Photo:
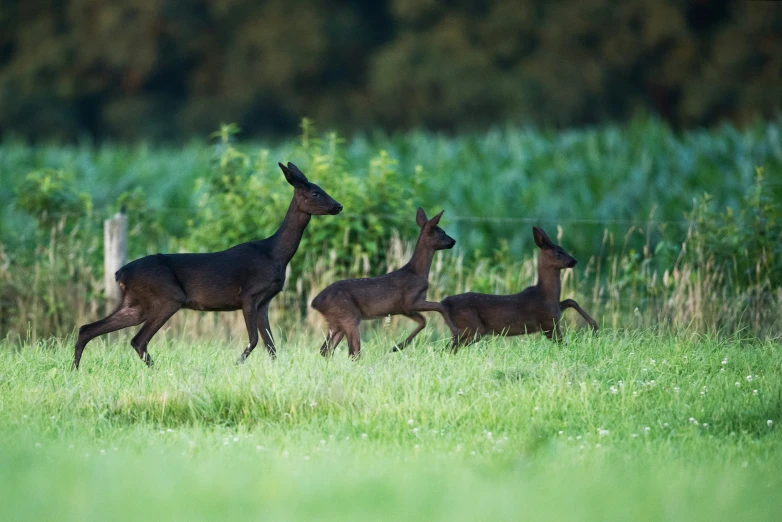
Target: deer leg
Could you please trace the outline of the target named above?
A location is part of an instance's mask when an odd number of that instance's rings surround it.
[[[402,314],[415,321],[418,325],[416,329],[400,344],[394,347],[392,351],[395,352],[400,351],[407,347],[411,342],[416,335],[425,327],[426,323],[424,316],[417,312],[413,312],[406,314]]]
[[[340,330],[336,330],[329,328],[329,331],[326,340],[321,347],[320,352],[323,357],[328,357],[332,355],[335,349],[343,339],[344,333]]]
[[[267,350],[272,359],[276,359],[276,350],[268,319],[268,311],[269,303],[268,301],[259,307],[257,322],[259,332]]]
[[[242,364],[258,344],[258,305],[253,301],[248,301],[243,306],[243,313],[249,337],[249,342],[246,348],[241,355],[236,364]]]
[[[98,336],[128,327],[137,325],[143,322],[143,317],[140,309],[127,306],[123,300],[121,307],[105,318],[95,322],[81,326],[75,347],[74,354],[73,370],[78,370],[80,362],[85,346],[89,341]]]
[[[167,321],[181,308],[181,304],[174,301],[159,306],[154,317],[150,317],[144,324],[131,341],[131,344],[141,359],[148,367],[152,366],[154,362],[147,350],[147,345],[152,338]]]
[[[460,345],[460,341],[461,339],[459,335],[454,335],[451,340],[450,347],[451,350],[453,354],[457,354]]]
[[[481,333],[477,330],[472,330],[466,327],[462,332],[458,332],[453,337],[450,346],[453,354],[457,353],[460,346],[467,346],[476,342],[482,337]]]
[[[411,310],[415,312],[430,311],[435,311],[441,314],[447,326],[453,335],[458,335],[458,330],[452,321],[449,315],[446,311],[443,305],[439,302],[422,301],[413,304]]]
[[[560,328],[559,324],[555,321],[553,321],[553,326],[549,327],[542,327],[542,329],[547,338],[555,342],[560,343],[563,338]]]
[[[343,324],[341,330],[345,333],[349,347],[349,351],[348,356],[352,359],[359,359],[361,346],[359,327],[359,321],[355,321],[347,324]]]
[[[598,327],[597,323],[590,315],[585,312],[575,300],[571,299],[567,299],[560,302],[560,309],[564,310],[568,308],[572,308],[578,312],[586,321],[591,327],[594,333],[598,331]]]

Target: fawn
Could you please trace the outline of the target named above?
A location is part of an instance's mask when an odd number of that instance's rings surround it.
[[[221,252],[193,254],[157,254],[144,257],[129,263],[116,272],[115,277],[123,294],[121,303],[116,311],[105,318],[81,327],[75,347],[73,368],[77,370],[86,344],[97,336],[144,323],[130,343],[141,358],[149,367],[153,362],[146,345],[159,329],[181,308],[206,311],[225,311],[242,310],[249,336],[249,343],[237,362],[243,362],[257,345],[259,332],[270,355],[274,357],[276,352],[268,321],[269,302],[282,290],[287,266],[294,255],[312,215],[337,215],[343,207],[318,186],[309,182],[304,174],[291,162],[286,166],[279,164],[288,183],[294,187],[293,197],[283,222],[275,234],[268,238],[240,244]]]
[[[560,300],[561,286],[560,275],[561,269],[574,267],[577,261],[560,246],[554,244],[541,228],[533,226],[533,235],[536,244],[541,250],[538,262],[538,283],[517,294],[509,295],[496,295],[468,293],[447,297],[441,301],[444,311],[444,316],[455,329],[451,349],[456,352],[460,344],[469,344],[486,335],[502,335],[513,336],[542,331],[549,339],[560,341],[562,337],[559,322],[563,310],[573,308],[586,320],[595,332],[599,329],[596,322],[572,299]]]
[[[425,326],[426,321],[421,311],[436,311],[442,313],[441,303],[425,301],[429,284],[428,278],[435,251],[452,248],[457,242],[438,226],[444,210],[429,220],[422,208],[417,208],[416,221],[421,230],[411,260],[399,269],[378,277],[338,281],[327,287],[313,299],[311,306],[325,317],[329,328],[327,337],[320,350],[323,356],[330,356],[343,338],[347,337],[350,358],[358,358],[360,354],[360,342],[359,325],[362,320],[402,314],[419,324],[404,342],[395,347],[393,351],[403,350]]]

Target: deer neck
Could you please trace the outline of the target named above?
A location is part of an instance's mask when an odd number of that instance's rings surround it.
[[[538,269],[538,279],[537,286],[546,301],[555,301],[559,302],[561,290],[560,270],[543,264],[539,258]]]
[[[415,273],[420,275],[428,279],[429,274],[434,254],[434,249],[424,243],[423,234],[421,234],[418,239],[412,257],[407,266]]]
[[[296,252],[300,243],[303,233],[311,218],[309,214],[298,209],[294,198],[289,207],[285,217],[281,225],[273,237],[272,257],[276,260],[282,261],[286,264],[288,264]]]

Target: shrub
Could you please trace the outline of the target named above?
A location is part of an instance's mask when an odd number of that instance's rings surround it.
[[[765,180],[763,168],[757,168],[755,185],[747,190],[737,208],[727,207],[723,210],[716,209],[707,193],[697,200],[693,210],[688,216],[693,222],[692,243],[695,248],[688,254],[700,260],[713,263],[716,269],[728,277],[726,284],[743,288],[767,284],[774,289],[782,285],[782,205],[772,191],[773,187]]]
[[[341,149],[342,141],[334,132],[321,139],[313,138],[314,128],[308,120],[304,120],[301,142],[289,155],[311,181],[317,183],[344,206],[345,212],[338,218],[326,216],[312,220],[300,244],[300,251],[335,252],[338,266],[346,270],[357,260],[364,258],[374,267],[383,267],[386,257],[385,245],[393,230],[399,230],[407,239],[417,233],[414,219],[416,183],[411,184],[399,174],[396,162],[383,150],[370,159],[367,171],[349,172]],[[253,154],[242,151],[234,145],[233,138],[240,131],[234,124],[222,126],[213,136],[218,140],[210,176],[199,180],[200,195],[197,215],[192,221],[193,233],[183,243],[185,249],[193,251],[211,251],[223,249],[242,242],[269,237],[278,228],[289,206],[292,190],[277,167],[275,158],[269,158],[269,150],[263,149]],[[291,267],[302,271],[312,267],[296,263]],[[400,216],[410,219],[395,220]]]

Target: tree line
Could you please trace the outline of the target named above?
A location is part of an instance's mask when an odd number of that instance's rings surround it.
[[[676,126],[710,125],[725,120],[741,122],[777,114],[782,84],[782,4],[777,2],[734,2],[723,0],[581,0],[577,2],[502,0],[264,0],[21,0],[5,2],[0,10],[0,136],[69,141],[81,138],[131,140],[142,138],[172,140],[206,134],[221,121],[235,121],[251,135],[290,133],[304,115],[342,131],[380,127],[391,130],[422,126],[453,131],[507,123],[565,126],[624,120],[639,112],[657,113]]]

